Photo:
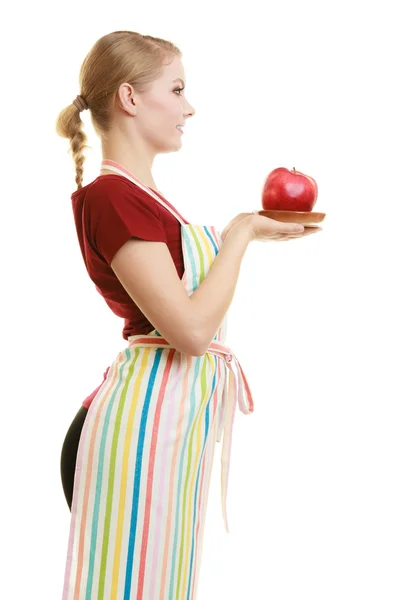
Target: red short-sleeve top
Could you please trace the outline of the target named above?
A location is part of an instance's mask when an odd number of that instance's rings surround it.
[[[155,328],[142,313],[121,284],[110,265],[113,258],[119,248],[133,236],[150,241],[161,241],[167,244],[176,268],[179,278],[182,278],[184,269],[181,239],[181,223],[163,205],[131,181],[119,175],[109,174],[97,177],[93,182],[73,192],[71,196],[74,219],[80,247],[87,271],[94,284],[114,314],[124,319],[123,338],[127,340],[129,335],[146,334]],[[159,192],[151,190],[157,195],[181,217],[184,223],[189,223]]]

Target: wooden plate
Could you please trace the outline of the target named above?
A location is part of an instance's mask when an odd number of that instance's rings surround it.
[[[285,222],[298,223],[304,225],[304,227],[318,227],[324,219],[326,215],[325,213],[315,212],[306,212],[283,210],[260,210],[256,213],[262,216],[265,216],[278,221]]]

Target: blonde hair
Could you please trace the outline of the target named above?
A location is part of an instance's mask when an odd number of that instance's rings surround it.
[[[108,34],[97,40],[82,63],[79,76],[80,91],[90,110],[93,127],[100,138],[106,138],[110,127],[111,109],[121,83],[130,83],[138,93],[145,93],[152,82],[160,76],[165,65],[176,56],[181,57],[182,53],[174,44],[163,39],[130,31],[117,31]],[[69,139],[76,170],[75,181],[78,189],[82,188],[84,155],[84,149],[90,147],[86,145],[87,137],[82,128],[83,124],[79,110],[72,101],[71,104],[61,111],[56,120],[56,133],[60,136]]]

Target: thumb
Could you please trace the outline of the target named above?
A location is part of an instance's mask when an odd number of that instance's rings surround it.
[[[304,231],[304,226],[298,223],[286,222],[281,221],[260,215],[258,210],[253,210],[251,214],[256,214],[254,215],[264,218],[273,223],[275,231],[281,233],[291,233],[295,232],[298,233]]]
[[[276,230],[280,233],[296,233],[303,232],[304,230],[304,226],[300,224],[296,223],[290,223],[278,221],[275,221]]]

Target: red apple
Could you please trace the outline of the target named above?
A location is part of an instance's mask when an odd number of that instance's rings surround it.
[[[317,199],[318,193],[317,183],[313,178],[293,169],[291,171],[284,167],[280,167],[273,170],[267,177],[264,184],[262,194],[262,205],[264,210],[312,211]]]

